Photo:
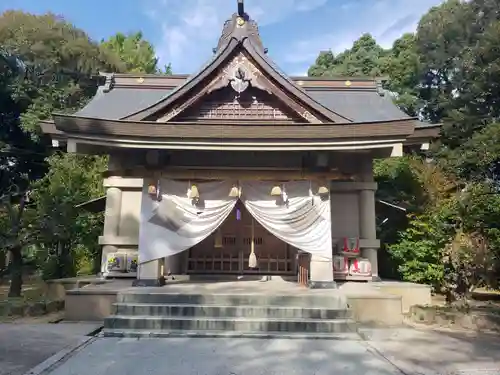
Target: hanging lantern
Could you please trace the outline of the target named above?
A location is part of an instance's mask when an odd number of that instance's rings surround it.
[[[282,196],[282,191],[281,186],[277,185],[276,185],[272,188],[271,192],[271,196],[273,196],[277,197]]]
[[[214,247],[215,248],[221,248],[223,247],[222,234],[220,229],[217,229],[215,236]]]
[[[154,184],[150,184],[148,187],[148,194],[152,196],[156,196],[157,194],[157,189],[155,185]]]
[[[198,188],[196,185],[192,185],[190,189],[188,191],[188,198],[193,199],[198,199],[200,196]]]
[[[239,193],[241,192],[238,186],[234,184],[230,191],[229,196],[229,197],[234,198],[239,198],[241,194]]]
[[[318,195],[323,196],[328,195],[329,193],[329,189],[325,186],[320,186],[318,190]]]
[[[158,181],[154,181],[156,182],[151,182],[148,186],[148,194],[152,200],[159,200],[159,196]]]

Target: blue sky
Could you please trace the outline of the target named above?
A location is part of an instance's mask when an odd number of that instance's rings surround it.
[[[263,41],[271,56],[285,72],[291,75],[303,75],[316,58],[319,51],[331,49],[336,52],[341,52],[363,33],[371,32],[382,46],[389,47],[395,39],[405,32],[414,31],[420,17],[432,6],[439,4],[442,0],[245,0],[246,11],[258,22]],[[237,0],[40,0],[0,0],[0,10],[17,9],[39,14],[49,11],[62,16],[85,31],[95,40],[106,38],[119,31],[125,33],[140,30],[154,46],[162,63],[171,63],[175,73],[192,73],[209,58],[220,34],[223,23],[236,9]]]

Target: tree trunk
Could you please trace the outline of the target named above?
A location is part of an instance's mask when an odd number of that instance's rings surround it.
[[[10,248],[11,261],[10,280],[10,286],[8,296],[11,297],[20,297],[22,293],[22,286],[23,282],[22,277],[23,268],[22,270],[23,263],[22,252],[23,244],[18,242]],[[12,234],[18,238],[21,228],[21,222],[26,203],[26,191],[21,198],[20,198],[17,215],[12,218]]]
[[[0,251],[0,272],[6,268],[6,254],[2,251]]]
[[[102,248],[100,245],[97,251],[94,255],[92,259],[93,266],[92,273],[95,275],[101,273],[102,253]]]
[[[8,297],[21,297],[23,280],[22,279],[22,260],[21,247],[19,246],[11,249],[11,261],[10,268],[11,266],[10,277],[10,286],[9,290]]]
[[[71,249],[72,243],[69,241],[58,241],[58,251],[59,257],[58,261],[59,265],[58,270],[58,277],[61,278],[76,277],[76,272],[74,264],[73,257],[71,253]]]

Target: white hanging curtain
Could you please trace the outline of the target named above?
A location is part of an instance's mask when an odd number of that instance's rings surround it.
[[[153,200],[148,193],[148,186],[144,186],[142,198],[139,243],[139,262],[142,263],[174,255],[192,247],[204,240],[222,224],[232,211],[237,201],[237,197],[228,197],[233,185],[230,181],[223,181],[196,183],[199,194],[199,202],[195,205],[192,199],[188,197],[188,189],[192,186],[187,182],[168,180],[160,180],[159,187],[160,202]]]
[[[258,182],[241,182],[242,194],[241,198],[248,212],[267,230],[278,238],[300,250],[328,259],[332,257],[331,221],[329,196],[317,196],[319,186],[306,181],[297,181],[284,183]],[[281,196],[270,196],[274,186],[279,186],[282,194]]]

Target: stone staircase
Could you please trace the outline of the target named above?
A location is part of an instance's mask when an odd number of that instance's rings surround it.
[[[135,291],[118,294],[114,314],[105,319],[103,333],[106,337],[170,337],[174,336],[211,337],[249,337],[314,338],[337,339],[343,338],[358,339],[355,321],[352,320],[344,298],[339,295],[293,295],[227,294],[186,294],[161,292],[141,289]]]

